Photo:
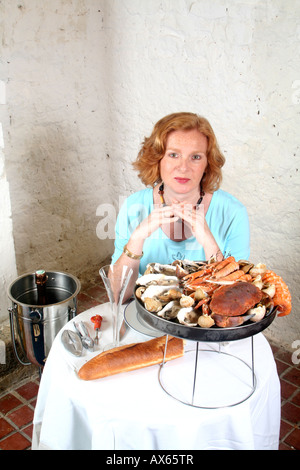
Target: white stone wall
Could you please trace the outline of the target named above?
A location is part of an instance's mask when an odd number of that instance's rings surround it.
[[[13,237],[9,185],[6,177],[5,166],[3,127],[7,124],[5,120],[6,110],[6,85],[4,81],[0,80],[0,202],[0,257],[1,261],[0,276],[0,320],[7,317],[8,313],[7,309],[10,304],[7,294],[10,284],[15,278],[17,272]]]
[[[251,259],[255,262],[265,262],[286,280],[293,295],[293,312],[288,318],[276,319],[267,334],[290,347],[293,341],[300,338],[299,322],[299,183],[300,43],[300,3],[294,0],[56,0],[42,2],[38,0],[0,1],[4,26],[1,80],[5,82],[7,90],[7,114],[4,129],[6,172],[9,183],[17,265],[19,273],[42,266],[69,271],[80,277],[95,272],[99,263],[112,250],[112,240],[99,240],[96,229],[101,217],[100,203],[112,203],[117,211],[119,198],[142,187],[131,167],[140,143],[156,121],[167,113],[184,110],[196,112],[210,119],[226,158],[223,188],[238,197],[248,208],[251,225]]]

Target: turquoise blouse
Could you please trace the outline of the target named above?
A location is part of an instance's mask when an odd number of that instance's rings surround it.
[[[214,192],[206,216],[206,221],[214,237],[224,256],[234,256],[236,260],[248,259],[250,254],[250,235],[248,215],[245,206],[232,195],[220,189]],[[192,237],[180,242],[172,241],[160,228],[145,240],[143,248],[144,254],[140,262],[140,274],[144,272],[148,263],[157,262],[164,264],[171,264],[175,259],[206,260],[203,248],[196,239]],[[153,209],[153,188],[146,188],[131,195],[126,199],[119,212],[115,229],[115,249],[111,263],[115,263],[122,253],[124,245],[128,242],[131,234],[141,221],[146,218]]]

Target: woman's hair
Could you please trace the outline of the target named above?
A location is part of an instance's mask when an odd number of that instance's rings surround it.
[[[166,141],[169,133],[176,130],[191,130],[196,129],[207,137],[208,142],[207,153],[207,167],[203,176],[201,184],[203,191],[210,192],[216,191],[220,186],[222,178],[222,174],[221,169],[225,162],[225,158],[220,151],[217,142],[214,132],[209,122],[205,118],[193,113],[185,112],[181,112],[168,115],[160,120],[156,123],[150,136],[145,138],[136,160],[133,164],[134,168],[139,172],[139,176],[142,182],[147,186],[152,186],[161,181],[160,174],[160,160],[164,157],[166,146]]]

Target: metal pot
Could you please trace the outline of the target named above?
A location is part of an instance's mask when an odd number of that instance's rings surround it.
[[[12,307],[9,307],[11,332],[12,340],[16,356],[20,363],[24,365],[34,364],[40,367],[44,366],[46,358],[49,352],[55,337],[59,330],[72,318],[76,315],[77,307],[77,296],[81,287],[79,280],[75,277],[69,274],[61,272],[46,272],[47,277],[46,292],[47,305],[38,305],[38,299],[37,286],[35,280],[35,273],[24,274],[11,283],[8,289],[8,295],[12,303]],[[18,337],[21,348],[24,354],[29,362],[24,362],[19,356],[16,345],[16,336]]]

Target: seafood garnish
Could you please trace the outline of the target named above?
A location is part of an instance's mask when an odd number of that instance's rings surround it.
[[[246,274],[250,271],[250,269],[254,267],[254,264],[249,262],[250,261],[243,260],[239,260],[238,262],[241,270]]]
[[[147,287],[143,294],[141,295],[141,299],[143,302],[145,298],[152,298],[156,297],[169,290],[172,288],[176,289],[174,288],[178,287],[175,285],[171,286],[159,285],[149,285],[151,286]]]
[[[267,269],[265,264],[260,263],[250,269],[249,273],[250,273],[252,277],[255,277],[259,275],[264,275]]]
[[[196,262],[185,259],[183,260],[175,260],[171,265],[176,267],[176,274],[179,279],[183,278],[184,276],[196,271],[197,271],[203,266],[207,264],[203,262]]]
[[[288,315],[291,311],[292,306],[291,301],[291,295],[287,286],[280,276],[275,274],[273,271],[267,270],[263,277],[263,281],[269,284],[271,283],[275,285],[275,294],[272,299],[275,306],[278,306],[279,314],[278,312],[278,317]]]
[[[179,302],[181,307],[190,307],[194,305],[194,303],[195,303],[193,298],[189,296],[187,296],[183,294],[181,297]]]
[[[145,307],[148,311],[156,313],[160,311],[162,309],[162,305],[160,301],[158,300],[159,299],[146,297],[146,298],[144,299]]]
[[[172,300],[180,299],[181,298],[183,294],[182,293],[179,289],[175,289],[173,288],[166,291],[161,294],[157,295],[157,298],[162,302],[166,303]]]
[[[137,288],[135,292],[137,298],[140,299],[141,299],[143,293],[145,292],[146,288],[145,286],[141,286]]]
[[[236,327],[241,325],[252,318],[253,314],[247,314],[239,316],[233,316],[235,317],[217,314],[212,314],[212,316],[217,326],[224,328]]]
[[[291,311],[291,295],[289,289],[280,276],[268,269],[266,265],[262,263],[254,264],[246,260],[241,260],[237,262],[232,255],[220,261],[198,262],[186,260],[176,260],[170,265],[162,265],[158,263],[149,263],[145,272],[137,281],[136,298],[143,302],[146,309],[168,320],[178,322],[193,327],[208,328],[215,325],[222,328],[239,326],[248,321],[256,322],[260,321],[276,307],[278,316],[288,315]]]
[[[275,284],[265,284],[265,286],[262,290],[262,292],[266,293],[270,298],[273,298],[275,294],[276,291]]]
[[[171,264],[174,266],[178,265],[187,270],[198,270],[201,266],[205,266],[207,264],[204,262],[197,262],[190,260],[185,259],[183,260],[176,260]]]
[[[194,295],[194,299],[198,301],[199,301],[208,297],[208,293],[201,287],[198,287],[195,292]]]
[[[259,289],[262,289],[264,284],[263,283],[262,278],[260,274],[256,275],[256,276],[252,282],[252,284],[256,285]]]
[[[189,326],[197,326],[198,319],[200,315],[191,307],[186,307],[188,308],[182,308],[178,311],[177,316],[178,321],[182,324]]]
[[[266,312],[266,308],[265,305],[261,305],[259,304],[254,308],[250,309],[247,313],[249,314],[253,314],[254,316],[249,319],[253,322],[256,322],[261,320],[265,316]]]
[[[177,279],[181,279],[183,278],[190,273],[188,272],[190,271],[186,270],[179,265],[176,265],[176,272],[175,272],[177,277],[179,278]]]
[[[200,327],[205,328],[209,328],[215,324],[215,322],[211,316],[207,314],[204,314],[200,315],[197,322]]]
[[[136,284],[139,285],[148,286],[152,284],[158,285],[163,285],[178,284],[179,282],[178,278],[175,276],[168,276],[164,274],[153,273],[151,274],[147,274],[142,276],[137,279]]]
[[[178,311],[180,308],[180,306],[178,302],[174,301],[170,301],[169,303],[165,305],[163,309],[158,312],[157,315],[163,318],[168,319],[172,319],[176,318]]]
[[[144,274],[156,274],[154,273],[160,274],[171,275],[175,275],[176,269],[176,267],[175,266],[157,263],[149,263],[146,268],[146,270]]]

